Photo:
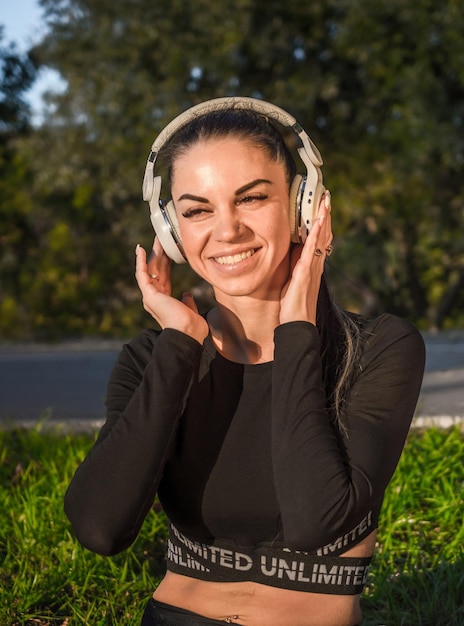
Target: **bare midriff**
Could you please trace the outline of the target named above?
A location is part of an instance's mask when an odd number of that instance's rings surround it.
[[[152,596],[158,601],[200,614],[205,617],[226,621],[244,626],[269,626],[274,623],[283,626],[354,626],[361,623],[360,595],[351,596],[313,593],[276,588],[258,583],[250,582],[219,583],[192,578],[169,571]],[[342,555],[348,557],[367,557],[373,554],[376,538],[376,530],[361,542]]]

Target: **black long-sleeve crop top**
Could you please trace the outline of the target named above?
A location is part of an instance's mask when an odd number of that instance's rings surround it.
[[[175,330],[148,330],[122,348],[108,384],[107,419],[90,453],[77,470],[65,497],[65,508],[81,544],[93,551],[108,555],[122,551],[134,541],[157,493],[177,536],[200,545],[222,544],[245,550],[269,545],[316,554],[341,554],[376,528],[384,491],[397,465],[417,402],[424,368],[424,347],[421,335],[410,323],[388,314],[368,322],[364,330],[364,346],[356,379],[344,404],[343,428],[335,429],[329,420],[322,378],[319,332],[313,325],[303,322],[286,323],[276,328],[274,362],[252,365],[233,363],[217,353],[209,337],[203,345]]]

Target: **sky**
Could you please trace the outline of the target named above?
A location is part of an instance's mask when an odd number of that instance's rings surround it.
[[[37,0],[0,0],[1,4],[0,13],[0,23],[3,27],[3,44],[15,42],[20,51],[24,52],[40,39],[45,27],[42,10]],[[30,91],[25,94],[25,98],[30,104],[33,110],[33,117],[35,121],[39,121],[42,104],[42,93],[48,89],[60,89],[60,83],[58,75],[50,70],[41,72]]]
[[[43,25],[42,12],[37,0],[3,0],[0,12],[0,24],[4,24],[4,36],[6,41],[14,40],[19,46],[21,50],[27,49],[29,43],[33,43],[40,35],[40,30]]]

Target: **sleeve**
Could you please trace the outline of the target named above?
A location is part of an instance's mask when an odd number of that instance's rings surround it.
[[[112,555],[128,547],[136,538],[144,519],[153,503],[166,460],[170,443],[174,436],[179,419],[184,409],[196,366],[202,353],[202,346],[189,336],[172,329],[166,329],[157,336],[154,331],[146,333],[124,347],[117,360],[109,381],[107,397],[107,418],[91,451],[76,471],[65,496],[65,511],[81,544],[90,550],[105,555]]]
[[[424,343],[420,333],[409,323],[393,316],[382,316],[370,330],[359,366],[359,373],[345,404],[343,419],[346,431],[342,438],[331,426],[326,408],[326,397],[322,379],[319,335],[315,326],[304,322],[294,322],[278,326],[275,332],[275,356],[273,378],[273,405],[272,424],[274,472],[278,498],[281,510],[284,537],[290,546],[316,549],[348,531],[365,516],[374,503],[381,504],[385,489],[392,476],[400,457],[415,409],[423,376],[425,357]]]

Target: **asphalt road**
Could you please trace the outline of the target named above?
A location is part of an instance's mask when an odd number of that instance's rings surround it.
[[[77,344],[13,346],[0,345],[0,423],[14,425],[32,425],[41,419],[48,423],[62,422],[75,428],[97,427],[103,422],[105,411],[104,402],[108,378],[122,342],[112,341],[108,342],[81,342]],[[455,422],[464,423],[464,330],[425,336],[427,351],[426,372],[414,422],[418,426],[433,424],[447,426]]]

